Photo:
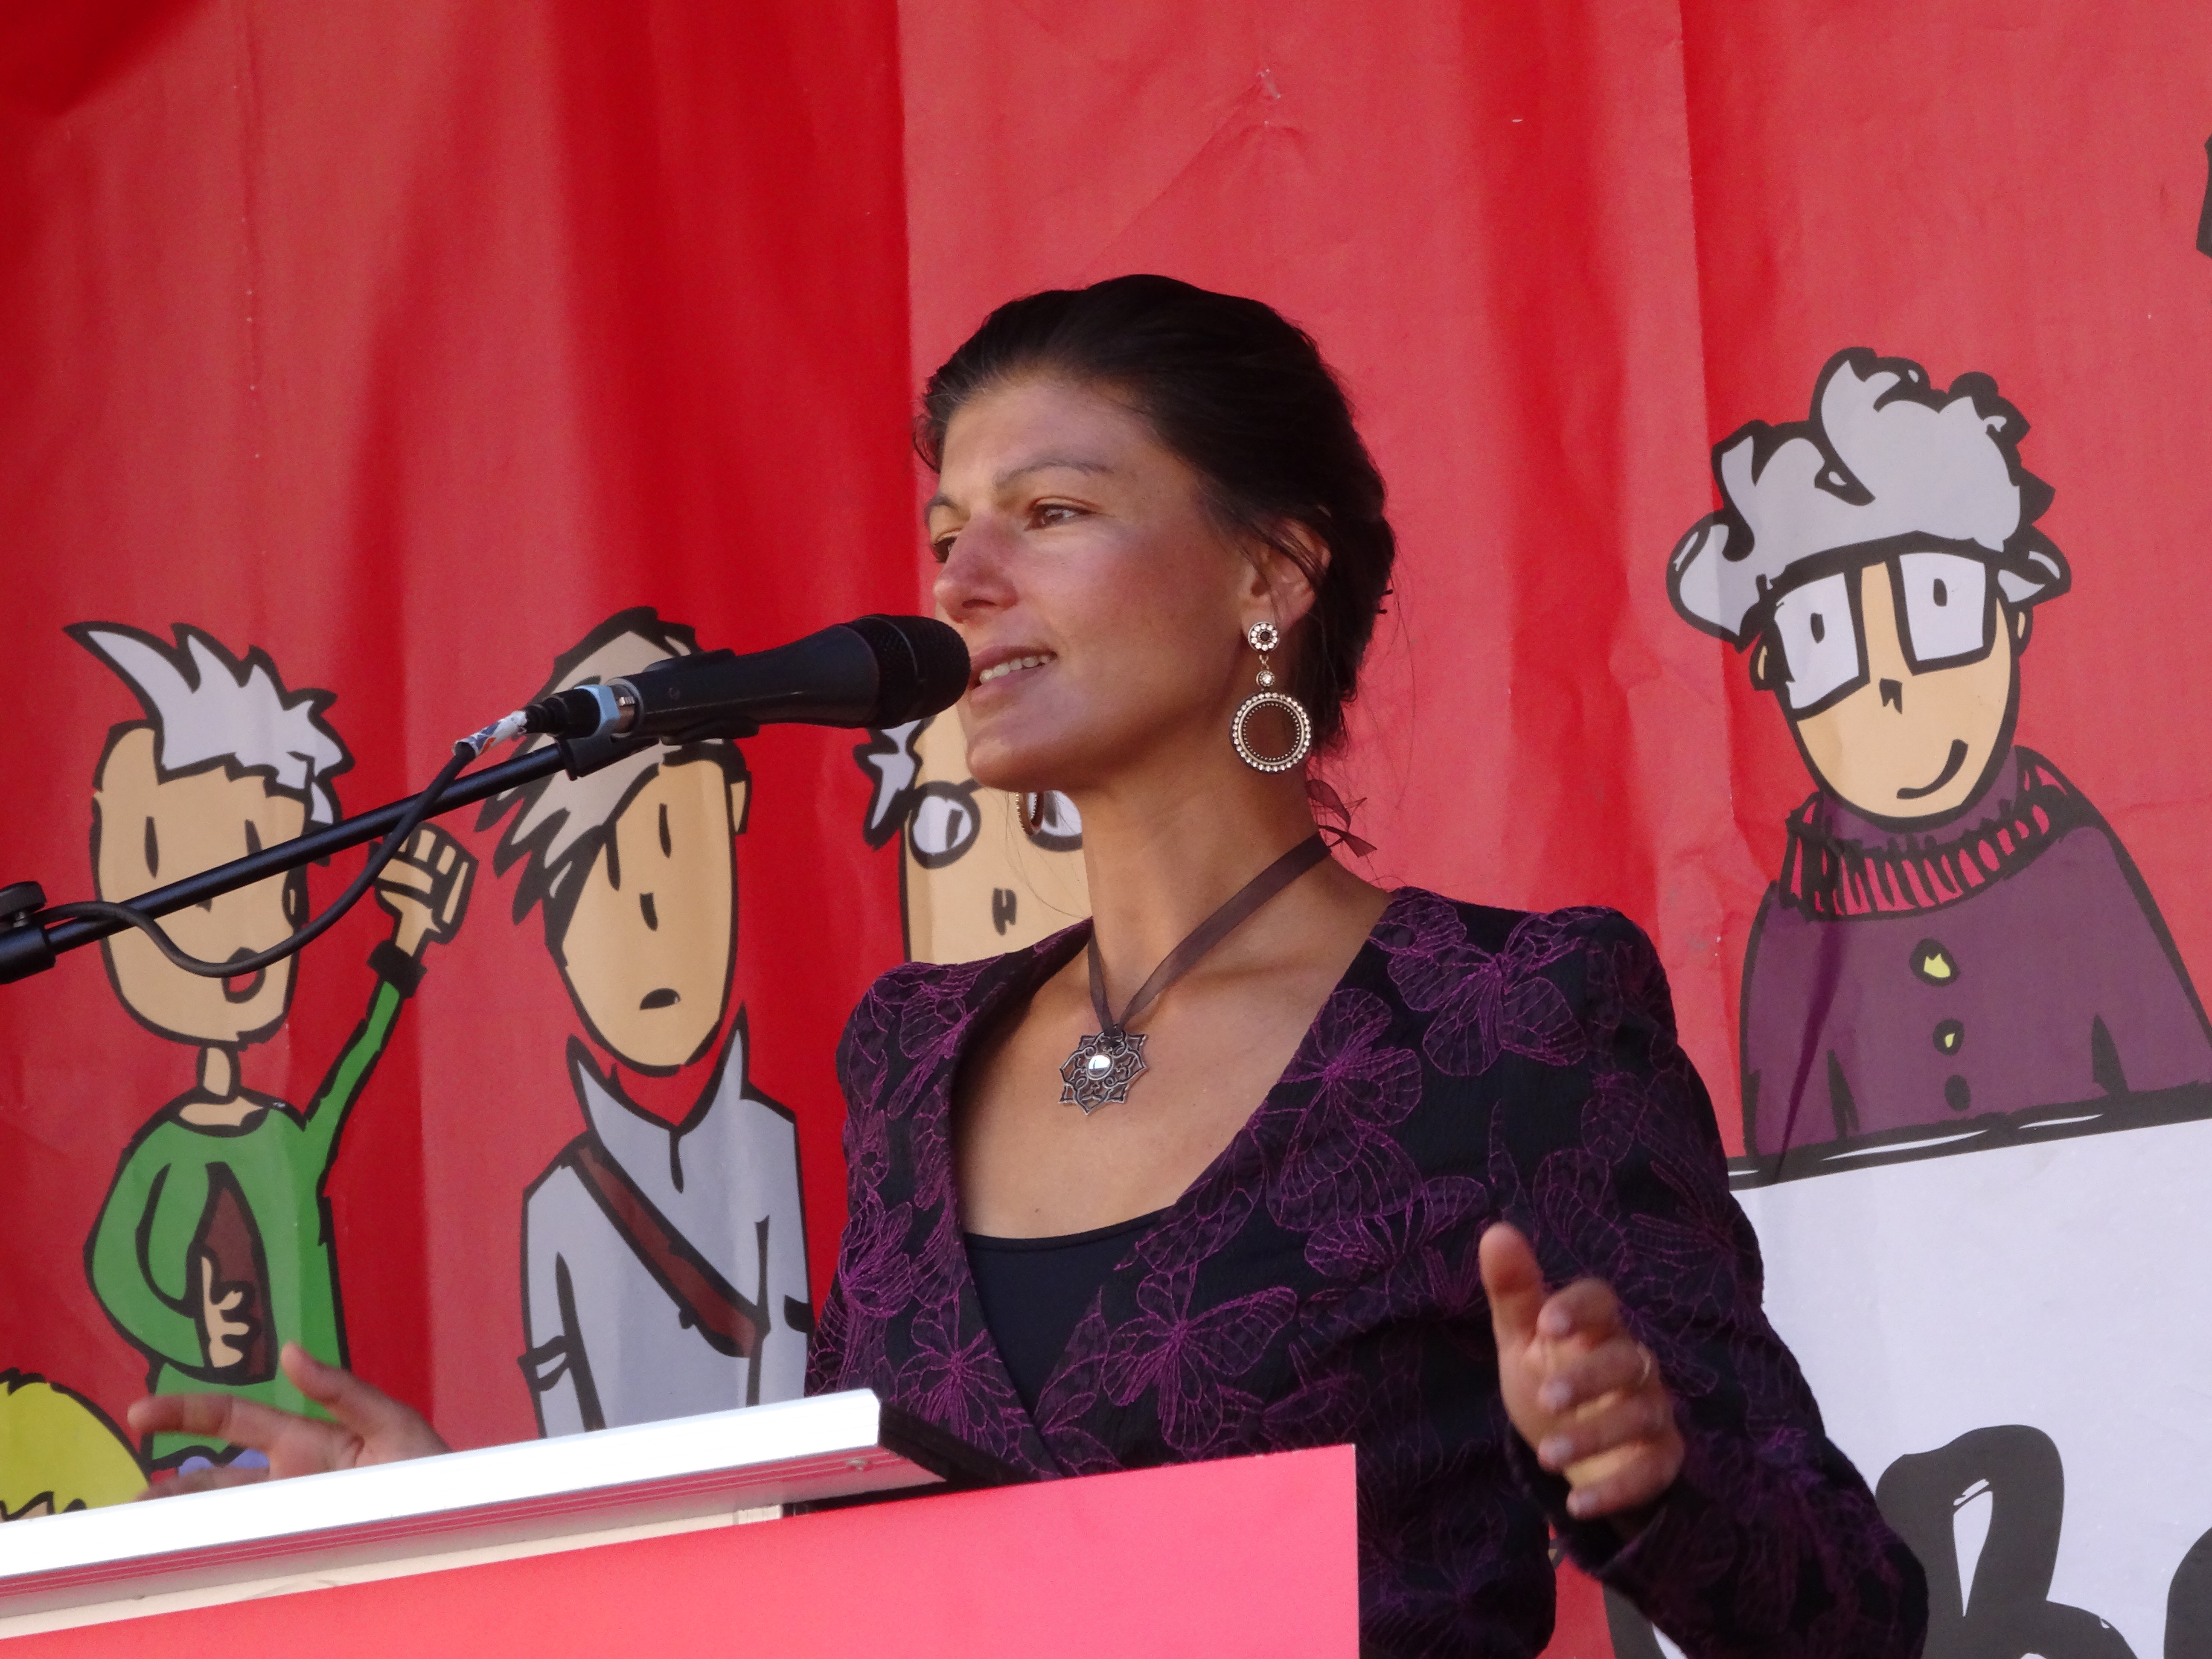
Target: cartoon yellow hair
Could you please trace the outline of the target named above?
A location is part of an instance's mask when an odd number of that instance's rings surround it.
[[[98,1408],[70,1390],[13,1370],[0,1372],[0,1521],[115,1504],[133,1497],[146,1483],[144,1472],[126,1439]]]

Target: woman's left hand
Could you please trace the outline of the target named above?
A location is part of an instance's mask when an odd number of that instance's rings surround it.
[[[313,1419],[225,1393],[157,1395],[137,1401],[127,1411],[127,1423],[142,1437],[164,1432],[191,1435],[216,1444],[226,1442],[264,1453],[267,1467],[248,1469],[227,1465],[199,1469],[150,1486],[139,1498],[159,1498],[437,1455],[449,1449],[422,1416],[349,1371],[318,1360],[295,1342],[285,1343],[278,1360],[286,1376],[307,1398],[324,1407],[335,1421]]]
[[[1492,1315],[1503,1395],[1510,1419],[1546,1469],[1563,1474],[1571,1486],[1567,1510],[1579,1521],[1608,1517],[1631,1535],[1642,1526],[1644,1510],[1662,1496],[1680,1472],[1685,1453],[1670,1395],[1650,1353],[1622,1325],[1619,1300],[1607,1283],[1585,1278],[1547,1296],[1539,1263],[1527,1239],[1510,1224],[1489,1227],[1480,1241],[1480,1267]]]

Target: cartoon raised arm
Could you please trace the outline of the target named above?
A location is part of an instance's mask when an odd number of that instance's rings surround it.
[[[2108,824],[2048,759],[2014,743],[2022,659],[2039,605],[2068,592],[2072,575],[2060,551],[2036,526],[2053,492],[2019,460],[2027,423],[1984,374],[1968,374],[1938,392],[1919,364],[1850,349],[1822,370],[1808,421],[1778,427],[1753,422],[1716,447],[1713,465],[1726,504],[1686,534],[1669,563],[1670,592],[1685,619],[1749,653],[1752,684],[1772,695],[1817,789],[1788,819],[1783,866],[1754,922],[1743,981],[1742,1064],[1747,1150],[1766,1157],[1839,1140],[1908,1150],[1936,1127],[2088,1103],[2079,1121],[2116,1121],[2142,1095],[2212,1081],[2212,1033],[2148,889]]]
[[[419,962],[428,944],[449,940],[458,929],[465,910],[474,860],[459,843],[431,825],[420,827],[404,848],[389,861],[374,885],[377,899],[396,919],[392,943],[408,960]]]
[[[305,1113],[243,1085],[241,1054],[283,1026],[295,986],[294,959],[219,981],[177,969],[135,931],[102,941],[111,983],[133,1018],[163,1037],[198,1048],[198,1082],[155,1114],[126,1148],[86,1252],[88,1276],[106,1312],[148,1359],[149,1388],[214,1387],[296,1411],[309,1404],[275,1364],[281,1344],[295,1340],[328,1361],[344,1358],[324,1188],[343,1122],[422,973],[420,958],[430,942],[450,937],[463,917],[474,860],[444,832],[425,826],[381,876],[375,890],[397,927],[370,956],[378,980],[368,1012]],[[204,632],[179,625],[174,647],[134,629],[88,623],[68,630],[131,684],[147,717],[114,728],[97,769],[92,857],[100,896],[120,901],[335,821],[338,807],[330,781],[351,759],[324,716],[331,693],[286,691],[271,660],[257,650],[240,661]],[[306,918],[305,875],[295,871],[172,915],[165,927],[185,951],[219,962],[277,944]],[[186,1437],[162,1436],[151,1449],[158,1462],[220,1452]]]

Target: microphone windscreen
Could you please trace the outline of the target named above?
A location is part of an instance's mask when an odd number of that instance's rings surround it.
[[[884,728],[936,714],[951,706],[965,693],[970,673],[969,654],[957,631],[945,623],[924,617],[870,615],[846,624],[866,641],[878,664],[878,696],[866,724]]]

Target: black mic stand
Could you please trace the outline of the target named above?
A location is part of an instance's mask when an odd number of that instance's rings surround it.
[[[421,797],[405,798],[131,899],[131,907],[158,918],[383,836],[403,819]],[[131,924],[114,917],[71,917],[40,923],[46,896],[35,881],[0,887],[0,985],[51,969],[58,956],[125,929]],[[562,740],[478,773],[463,775],[448,786],[428,816],[434,817],[478,802],[563,769],[579,779],[623,757],[660,742],[660,738],[603,736]]]

